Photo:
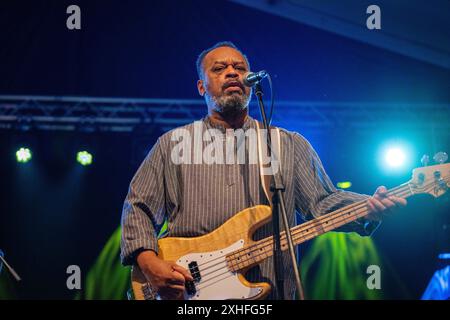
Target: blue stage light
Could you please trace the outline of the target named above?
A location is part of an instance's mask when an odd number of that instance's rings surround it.
[[[406,156],[406,154],[404,150],[400,147],[391,147],[386,150],[385,157],[385,161],[386,165],[392,168],[396,168],[401,167],[405,164]]]
[[[414,163],[414,159],[412,159],[412,147],[407,142],[397,140],[385,143],[379,151],[379,164],[382,169],[392,175],[395,172],[403,174],[405,172],[411,169],[410,166]]]

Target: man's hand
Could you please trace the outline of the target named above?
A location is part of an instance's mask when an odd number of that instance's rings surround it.
[[[369,213],[367,219],[371,220],[380,221],[384,215],[390,214],[394,211],[400,207],[404,207],[407,203],[406,199],[400,197],[394,196],[387,196],[387,189],[383,186],[379,186],[372,197],[368,199],[368,203]]]
[[[139,254],[137,258],[137,263],[147,279],[157,290],[162,299],[184,299],[185,281],[193,281],[193,279],[188,270],[187,270],[173,262],[164,261],[157,256],[155,252],[148,250],[150,251],[145,251]]]

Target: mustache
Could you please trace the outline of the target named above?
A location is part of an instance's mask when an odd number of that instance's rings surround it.
[[[224,84],[222,88],[224,90],[228,88],[229,87],[236,86],[240,88],[241,88],[242,91],[245,92],[245,88],[243,84],[239,81],[235,80],[231,81],[230,81]]]

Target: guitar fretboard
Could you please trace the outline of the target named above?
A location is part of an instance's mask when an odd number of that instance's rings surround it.
[[[331,231],[356,220],[364,217],[370,212],[367,203],[366,199],[344,207],[315,219],[290,229],[294,246],[312,239],[327,232]],[[226,260],[231,271],[238,271],[251,266],[256,265],[273,255],[273,236],[258,241],[241,249],[227,255]],[[406,198],[414,194],[409,183],[407,183],[387,191],[387,196],[396,196]],[[288,249],[288,245],[285,232],[280,232],[280,240],[281,248],[283,251]]]

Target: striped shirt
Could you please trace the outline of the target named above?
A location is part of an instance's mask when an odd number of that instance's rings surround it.
[[[260,204],[269,204],[261,183],[258,164],[247,163],[243,164],[174,164],[170,155],[178,141],[172,141],[172,130],[160,137],[138,169],[132,180],[123,206],[122,219],[121,260],[124,265],[134,264],[134,254],[137,250],[148,249],[158,252],[157,243],[156,226],[167,220],[168,224],[167,236],[176,237],[194,237],[206,234],[217,228],[239,211]],[[369,196],[336,189],[327,175],[318,156],[308,141],[298,133],[280,129],[281,151],[281,172],[285,186],[284,196],[290,227],[296,224],[296,211],[305,221],[325,214],[349,204],[366,198]],[[258,266],[253,268],[245,276],[250,282],[269,281],[273,287],[269,299],[276,297],[276,291],[272,259],[267,259]],[[288,251],[283,253],[283,260],[286,298],[292,298],[295,291],[295,282]],[[354,231],[362,235],[370,235],[376,226],[354,222],[339,229],[346,232]],[[202,130],[217,129],[225,136],[231,131],[213,123],[207,116],[200,121]],[[255,232],[254,236],[256,240],[272,235],[272,224],[268,223]],[[242,129],[256,129],[257,122],[249,116]],[[194,136],[194,123],[181,127]],[[202,141],[204,149],[211,142]]]

